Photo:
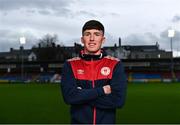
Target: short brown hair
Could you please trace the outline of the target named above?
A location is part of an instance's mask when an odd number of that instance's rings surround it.
[[[104,29],[105,31],[103,24],[100,22],[96,20],[90,20],[86,22],[82,28],[82,35],[84,31],[88,29],[94,29],[101,30],[103,33],[104,35]]]

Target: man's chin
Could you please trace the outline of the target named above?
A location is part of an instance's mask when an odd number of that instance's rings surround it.
[[[88,53],[92,55],[96,55],[100,54],[100,50],[89,50]]]

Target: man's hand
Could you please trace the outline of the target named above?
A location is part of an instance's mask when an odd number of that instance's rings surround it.
[[[111,93],[111,89],[110,85],[107,85],[103,86],[104,93],[106,94],[110,94]]]
[[[77,87],[77,89],[83,89],[81,87]]]

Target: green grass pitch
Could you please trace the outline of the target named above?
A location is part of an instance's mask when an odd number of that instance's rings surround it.
[[[11,123],[22,124],[20,123],[27,124],[49,124],[70,123],[69,111],[69,107],[64,103],[61,95],[60,88],[58,84],[0,84],[0,123],[6,123],[13,124]],[[131,124],[136,123],[150,124],[157,123],[157,124],[164,123],[162,124],[180,123],[180,83],[153,83],[131,84],[128,85],[126,102],[123,108],[117,110],[117,123],[127,123]]]

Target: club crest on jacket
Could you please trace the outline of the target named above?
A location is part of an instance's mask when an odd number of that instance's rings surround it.
[[[101,74],[105,76],[109,75],[110,73],[110,68],[108,67],[105,67],[101,68]]]

